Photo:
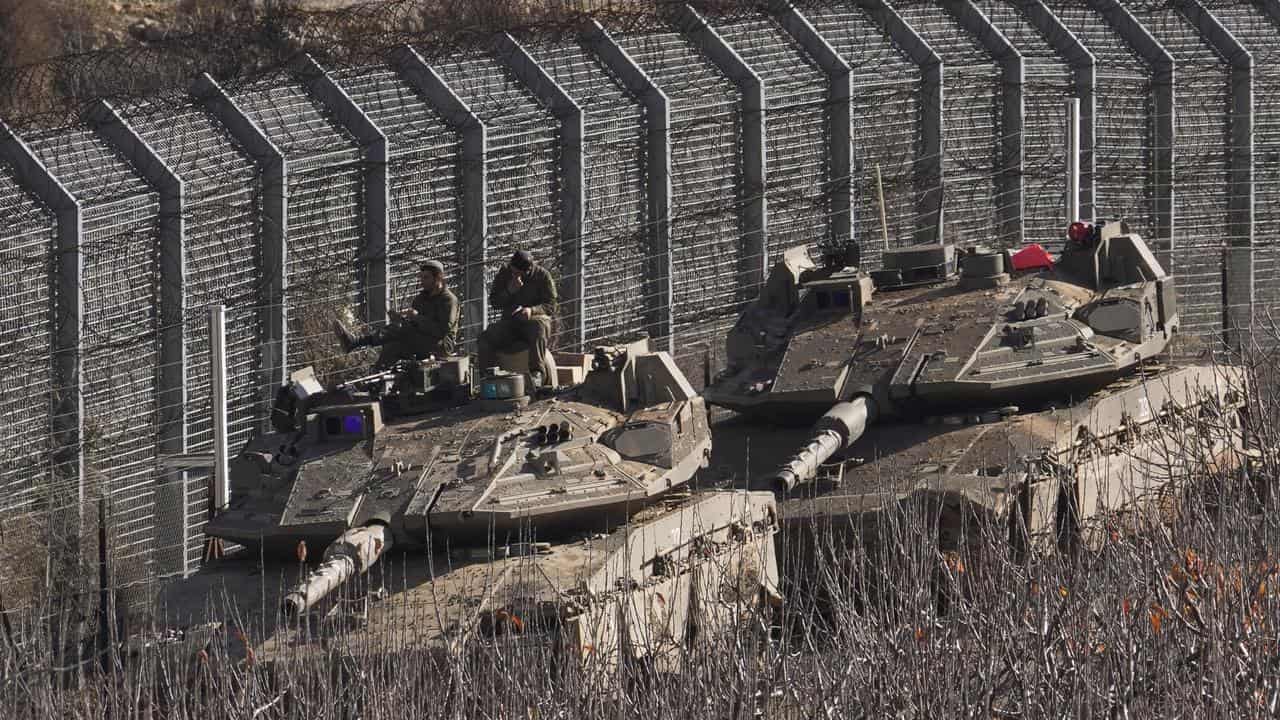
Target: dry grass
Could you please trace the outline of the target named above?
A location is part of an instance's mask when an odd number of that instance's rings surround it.
[[[57,6],[42,0],[3,0],[0,4],[0,65],[9,67],[30,64],[60,54]]]

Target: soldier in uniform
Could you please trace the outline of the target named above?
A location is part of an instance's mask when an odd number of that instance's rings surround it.
[[[375,364],[377,368],[388,368],[401,359],[418,359],[453,354],[457,348],[460,323],[460,309],[458,299],[446,286],[443,265],[437,261],[431,260],[421,264],[419,277],[421,289],[411,303],[411,307],[390,313],[392,320],[389,324],[358,337],[354,335],[339,321],[335,321],[335,333],[345,353],[361,347],[381,346],[380,354]]]
[[[478,348],[480,368],[488,368],[497,365],[496,353],[514,351],[522,345],[529,349],[529,371],[534,388],[541,385],[545,370],[543,363],[557,308],[558,297],[556,284],[547,270],[534,262],[528,251],[520,250],[515,253],[508,265],[500,271],[494,281],[489,298],[490,305],[501,310],[501,319],[487,327],[478,339]]]

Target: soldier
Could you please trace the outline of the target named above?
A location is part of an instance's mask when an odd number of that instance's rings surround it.
[[[558,299],[556,285],[548,271],[534,262],[528,251],[520,250],[514,254],[509,264],[497,274],[488,300],[492,306],[501,310],[502,316],[500,320],[486,328],[479,338],[478,347],[480,368],[496,366],[496,353],[513,351],[523,342],[529,349],[529,373],[534,387],[541,386],[544,373],[543,361],[557,308]]]
[[[437,261],[431,260],[421,264],[419,277],[422,288],[412,302],[411,307],[390,313],[392,320],[388,325],[356,338],[339,320],[334,323],[335,334],[345,353],[366,346],[381,346],[381,351],[375,365],[379,368],[388,368],[400,360],[452,354],[457,349],[460,320],[459,299],[446,287],[443,265]]]

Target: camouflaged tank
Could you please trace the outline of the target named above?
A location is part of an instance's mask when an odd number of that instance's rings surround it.
[[[712,638],[744,612],[776,600],[775,501],[771,493],[731,491],[690,492],[686,486],[708,457],[711,445],[705,405],[669,356],[640,343],[596,349],[583,382],[531,397],[523,391],[525,376],[497,371],[473,383],[466,357],[414,362],[333,388],[322,388],[309,369],[294,374],[277,397],[272,431],[250,440],[231,465],[231,501],[204,528],[207,535],[247,546],[247,551],[212,563],[168,594],[166,614],[193,622],[211,618],[191,614],[215,590],[247,613],[264,609],[250,625],[259,627],[258,655],[305,646],[318,627],[338,627],[370,639],[393,638],[417,647],[459,649],[473,639],[511,635],[523,642],[546,642],[582,660],[610,665],[627,658],[679,658],[678,649],[696,634]],[[294,559],[257,566],[258,555]]]
[[[880,517],[904,504],[924,502],[939,521],[942,545],[953,546],[978,523],[1010,533],[1020,543],[1053,549],[1066,539],[1097,542],[1097,528],[1120,517],[1155,517],[1197,473],[1242,461],[1242,444],[1238,413],[1243,404],[1244,375],[1229,366],[1171,364],[1165,352],[1178,327],[1174,283],[1142,239],[1120,222],[1074,223],[1057,259],[1037,245],[1018,253],[924,244],[883,253],[883,269],[867,274],[838,263],[818,266],[801,247],[788,252],[772,271],[763,294],[738,320],[727,341],[728,366],[703,393],[708,402],[765,419],[817,424],[788,461],[756,477],[786,500],[780,506],[788,536],[820,528],[869,536],[881,531]]]

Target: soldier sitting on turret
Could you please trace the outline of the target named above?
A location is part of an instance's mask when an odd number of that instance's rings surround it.
[[[457,349],[460,320],[459,299],[446,287],[443,264],[432,259],[421,265],[419,278],[422,288],[412,301],[411,307],[392,313],[392,323],[357,337],[339,321],[334,322],[334,331],[344,351],[348,353],[360,347],[382,346],[375,367],[388,368],[401,360],[450,355]]]
[[[558,302],[556,284],[547,270],[534,262],[528,251],[520,250],[514,254],[509,264],[500,271],[494,281],[489,298],[490,305],[501,310],[502,318],[486,328],[479,338],[478,347],[480,368],[495,367],[497,353],[513,351],[522,343],[527,344],[530,380],[535,388],[541,385],[545,370],[543,363]]]

